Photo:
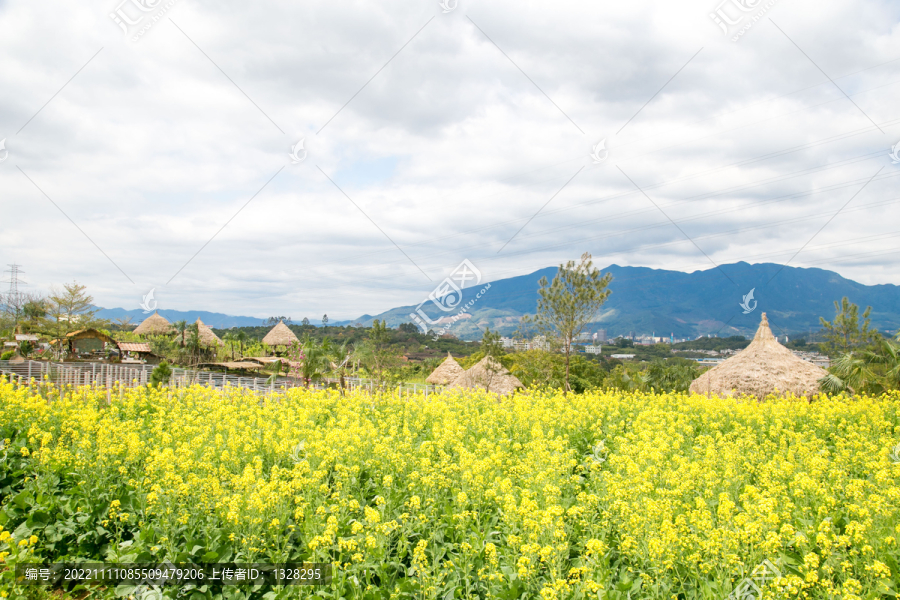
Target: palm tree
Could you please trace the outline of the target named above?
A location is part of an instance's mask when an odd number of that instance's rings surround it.
[[[834,361],[829,369],[829,374],[819,381],[823,390],[829,393],[836,393],[847,391],[857,394],[877,395],[889,390],[900,388],[900,346],[890,340],[882,338],[876,341],[871,349],[866,349],[858,352],[852,351],[842,355]]]
[[[114,319],[114,322],[121,331],[131,331],[131,326],[132,316],[126,316]]]
[[[186,320],[179,320],[173,324],[176,330],[180,335],[180,346],[183,348],[185,345],[185,332],[188,326]]]
[[[193,359],[195,352],[199,355],[201,347],[201,343],[199,335],[199,326],[196,322],[186,327],[186,330],[189,335],[186,345],[190,352],[191,361],[193,364]],[[184,340],[184,336],[182,336],[182,340]]]
[[[247,333],[240,329],[235,335],[235,339],[240,345],[240,351],[242,360],[244,356],[244,343],[248,341],[248,337]]]
[[[684,392],[688,390],[692,381],[700,375],[699,367],[686,361],[671,362],[659,359],[653,362],[641,376],[644,387],[654,388],[658,391],[679,391]]]
[[[342,395],[344,394],[345,384],[345,377],[348,366],[353,357],[353,352],[348,348],[348,344],[345,340],[340,346],[330,344],[327,353],[328,359],[330,363],[331,371],[337,374],[339,378],[340,390]]]
[[[327,352],[331,345],[329,340],[325,339],[322,344],[318,344],[306,334],[300,347],[304,357],[301,362],[301,366],[299,370],[299,375],[303,378],[305,386],[308,388],[310,383],[321,379],[324,374],[328,372],[330,365]]]
[[[222,337],[223,341],[230,347],[231,353],[231,358],[234,362],[234,346],[237,341],[235,334],[231,332],[226,332]]]

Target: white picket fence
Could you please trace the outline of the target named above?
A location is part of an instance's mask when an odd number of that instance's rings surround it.
[[[92,386],[108,388],[127,388],[149,384],[154,365],[137,364],[85,363],[60,363],[44,361],[0,361],[0,374],[24,385],[34,379],[39,383],[48,380],[58,386]],[[175,389],[193,385],[201,385],[214,388],[239,387],[261,394],[283,392],[294,387],[304,387],[303,381],[287,377],[279,377],[272,383],[267,383],[267,378],[238,376],[217,372],[185,369],[172,367],[172,373],[168,386]],[[400,383],[395,391],[401,397],[422,393],[426,396],[443,391],[442,386],[408,383]],[[374,392],[377,387],[373,380],[345,377],[344,384],[348,389]],[[339,385],[339,379],[327,379],[312,383],[308,387],[320,389]]]

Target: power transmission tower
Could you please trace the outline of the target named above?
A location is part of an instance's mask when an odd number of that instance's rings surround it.
[[[23,273],[20,269],[20,265],[14,264],[8,264],[9,269],[6,272],[10,273],[9,286],[9,292],[6,299],[6,310],[13,316],[14,322],[14,331],[18,324],[18,320],[23,304],[23,298],[19,290],[19,283],[26,284],[26,282],[19,280],[19,275]]]

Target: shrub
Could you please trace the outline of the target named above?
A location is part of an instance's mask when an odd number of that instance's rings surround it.
[[[157,388],[162,384],[166,384],[168,383],[172,373],[171,369],[165,361],[156,366],[151,373],[150,382],[153,387]]]

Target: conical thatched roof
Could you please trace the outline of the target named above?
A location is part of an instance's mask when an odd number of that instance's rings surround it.
[[[215,335],[211,328],[204,324],[199,317],[196,322],[199,327],[199,337],[201,346],[210,347],[224,344],[221,339]],[[185,330],[185,341],[190,340],[190,334],[188,330]],[[181,333],[174,338],[179,342],[181,341]]]
[[[796,356],[777,341],[770,330],[766,314],[763,312],[760,325],[751,344],[742,351],[711,369],[692,382],[689,390],[693,393],[721,396],[740,394],[752,395],[760,399],[771,393],[783,393],[790,392],[798,396],[810,396],[819,392],[819,380],[828,374],[825,370]]]
[[[486,357],[475,365],[462,373],[449,385],[448,389],[456,388],[473,389],[483,389],[487,391],[506,395],[512,393],[518,388],[524,388],[521,382],[496,360],[491,357]]]
[[[158,314],[158,312],[154,312],[151,316],[146,319],[132,332],[139,335],[163,335],[173,333],[175,329],[168,320]]]
[[[458,362],[454,360],[448,351],[448,356],[426,379],[426,383],[436,385],[446,385],[451,383],[465,371]]]
[[[221,339],[213,332],[211,328],[206,325],[198,318],[196,322],[199,326],[199,336],[202,344],[206,346],[220,345],[224,345]]]
[[[299,343],[299,340],[293,332],[281,321],[277,325],[272,328],[263,339],[261,342],[271,347],[280,346],[290,346],[295,342]]]

